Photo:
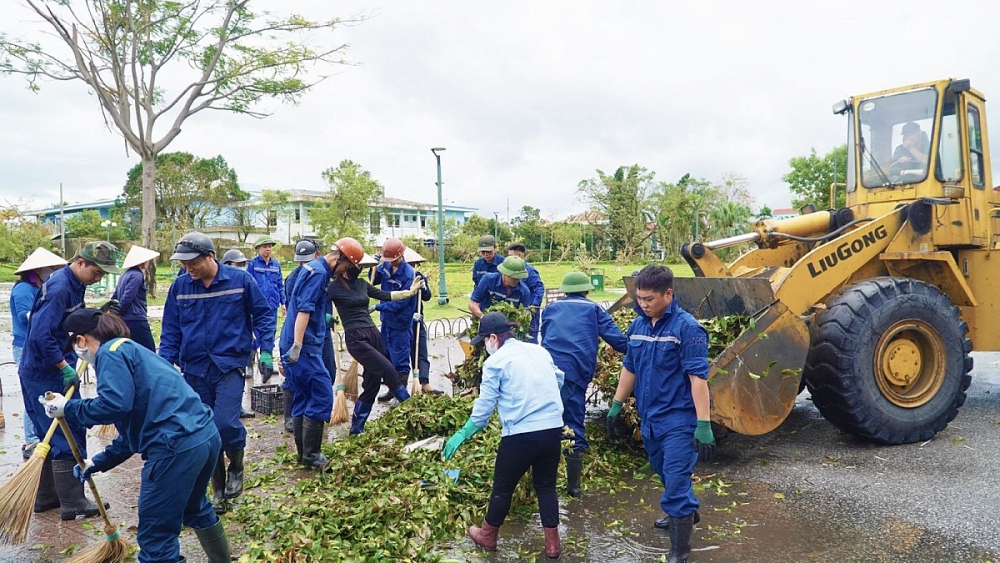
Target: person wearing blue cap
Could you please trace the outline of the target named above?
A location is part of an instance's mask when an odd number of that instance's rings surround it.
[[[78,355],[94,365],[97,373],[97,398],[82,399],[75,396],[69,400],[60,393],[38,399],[49,418],[64,417],[68,423],[89,427],[114,423],[119,435],[103,451],[73,467],[73,474],[81,485],[95,473],[110,471],[138,452],[143,458],[138,506],[138,560],[142,563],[180,560],[178,537],[183,524],[193,528],[211,563],[229,562],[230,554],[224,528],[205,493],[221,448],[221,441],[210,410],[170,364],[143,346],[129,339],[129,328],[117,315],[84,308],[71,313],[63,323]]]
[[[554,364],[550,355],[540,346],[516,340],[511,324],[503,313],[490,312],[480,320],[478,334],[472,341],[473,346],[483,343],[489,356],[484,363],[479,397],[475,400],[471,415],[462,428],[447,441],[443,453],[445,459],[451,459],[463,443],[486,427],[495,409],[502,424],[500,443],[495,463],[494,480],[486,515],[481,527],[469,527],[468,534],[476,544],[490,551],[496,551],[498,533],[509,511],[513,493],[522,476],[530,469],[545,537],[545,553],[548,558],[555,559],[562,553],[558,529],[559,511],[556,484],[563,424],[560,391],[564,375]]]

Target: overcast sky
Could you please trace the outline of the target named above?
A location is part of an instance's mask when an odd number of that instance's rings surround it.
[[[856,94],[948,77],[967,78],[988,97],[1000,95],[999,11],[992,2],[846,1],[746,2],[566,2],[537,1],[259,2],[282,14],[296,11],[315,18],[375,13],[369,21],[334,35],[351,46],[346,58],[358,65],[340,69],[295,106],[269,104],[275,115],[265,120],[207,111],[192,117],[168,149],[209,157],[220,153],[235,168],[245,188],[326,189],[319,172],[345,158],[359,162],[384,184],[388,196],[436,203],[435,160],[428,148],[441,145],[446,202],[478,208],[481,215],[506,214],[508,197],[512,217],[525,203],[541,208],[544,217],[561,218],[585,208],[575,192],[579,181],[633,162],[655,171],[659,180],[675,181],[686,173],[716,181],[728,172],[744,175],[759,205],[786,207],[791,198],[782,180],[790,158],[816,148],[821,154],[846,140],[846,121],[829,110],[835,101]],[[70,203],[118,196],[129,168],[139,161],[104,125],[95,100],[80,83],[45,83],[38,95],[27,91],[22,77],[0,77],[0,201],[31,198],[36,208],[57,202],[60,181]],[[44,27],[24,8],[8,0],[0,3],[0,31],[35,37]]]

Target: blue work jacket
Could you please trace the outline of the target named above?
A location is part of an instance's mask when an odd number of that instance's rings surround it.
[[[376,304],[376,308],[380,313],[381,324],[391,328],[408,329],[413,322],[413,315],[416,311],[418,295],[404,300],[394,301],[381,301]],[[380,289],[387,292],[407,290],[411,287],[415,277],[415,273],[412,267],[404,259],[394,272],[389,262],[383,262],[376,268],[372,285],[380,285]]]
[[[10,295],[9,303],[12,320],[13,345],[19,347],[24,347],[28,331],[28,317],[35,300],[41,289],[40,287],[23,280],[15,283]]]
[[[541,322],[542,346],[549,352],[557,366],[565,372],[566,379],[583,387],[589,384],[595,374],[598,348],[598,338],[602,339],[618,352],[625,353],[628,348],[628,340],[608,313],[596,303],[584,296],[571,294],[560,300],[546,306],[541,313]]]
[[[179,365],[185,374],[205,376],[211,363],[224,372],[244,368],[249,360],[252,348],[253,331],[257,332],[262,351],[273,351],[276,319],[258,285],[245,270],[217,263],[219,270],[207,289],[201,281],[193,280],[187,272],[179,276],[170,286],[164,308],[159,354],[170,363]]]
[[[67,315],[84,306],[84,297],[86,286],[78,280],[68,264],[52,274],[46,281],[39,295],[34,302],[28,322],[28,334],[19,368],[20,377],[31,380],[62,379],[61,371],[54,366],[64,360],[72,365],[76,365],[77,357],[69,345],[69,336],[62,328],[62,321]]]
[[[208,441],[217,431],[211,410],[171,364],[147,349],[128,339],[118,338],[103,343],[97,351],[94,365],[97,375],[97,397],[88,399],[70,399],[65,406],[65,416],[68,421],[89,427],[114,423],[119,435],[103,452],[94,456],[93,461],[97,469],[106,471],[120,464],[137,452],[146,460],[157,460],[181,453]]]
[[[310,317],[302,343],[304,347],[314,347],[319,350],[330,331],[326,319],[326,314],[329,303],[326,290],[331,274],[331,270],[325,258],[321,257],[297,267],[298,273],[291,288],[287,306],[287,315],[280,336],[279,348],[282,353],[288,352],[294,342],[295,323],[298,313],[309,313]]]
[[[483,312],[496,302],[505,301],[515,305],[520,305],[525,308],[529,308],[531,297],[530,292],[523,281],[519,281],[517,285],[509,289],[503,285],[502,274],[498,273],[485,274],[473,291],[470,297],[471,301],[478,303]]]
[[[267,264],[259,255],[248,261],[246,271],[254,278],[271,309],[276,310],[280,305],[287,304],[283,285],[283,277],[280,263],[273,255]]]
[[[505,258],[498,253],[494,253],[494,258],[492,262],[487,262],[481,255],[474,263],[472,273],[472,278],[474,286],[478,285],[483,276],[489,273],[494,273],[498,272],[498,266],[503,263],[504,259]]]
[[[655,438],[676,427],[697,424],[697,417],[689,377],[693,375],[707,380],[709,366],[708,359],[708,332],[687,312],[678,306],[675,299],[660,320],[653,326],[650,319],[640,310],[626,333],[629,340],[628,351],[623,361],[623,367],[636,375],[634,394],[638,412],[641,419],[641,431],[644,437]]]
[[[541,307],[545,296],[545,288],[537,269],[529,263],[525,262],[525,266],[528,274],[527,278],[523,280],[530,292],[531,298],[531,306],[537,307]]]
[[[485,428],[495,408],[502,425],[502,436],[506,436],[563,427],[562,415],[563,407],[560,393],[563,383],[564,374],[556,366],[547,352],[540,346],[509,339],[483,363],[483,373],[479,397],[475,400],[470,418],[477,427]]]
[[[145,283],[143,271],[138,267],[133,267],[126,271],[120,278],[113,297],[120,302],[121,319],[127,321],[147,321],[147,289]]]

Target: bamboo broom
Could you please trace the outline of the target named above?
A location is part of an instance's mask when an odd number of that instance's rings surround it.
[[[31,456],[0,489],[0,545],[16,545],[25,541],[33,512],[34,504],[40,483],[42,467],[51,448],[49,444],[58,426],[58,421],[53,420],[41,443],[37,445]],[[72,386],[66,394],[67,399],[71,398],[75,391]]]
[[[99,426],[96,432],[96,436],[107,439],[114,439],[117,435],[117,430],[113,423]],[[77,367],[77,373],[86,373],[89,366],[88,362],[85,360],[80,360]],[[96,378],[96,368],[95,370],[95,380]]]
[[[356,401],[359,395],[358,384],[358,371],[359,365],[356,360],[353,359],[344,377],[344,390],[347,400]]]
[[[88,476],[88,482],[96,504],[105,523],[104,531],[106,541],[80,552],[70,559],[67,563],[118,563],[125,560],[128,556],[130,551],[129,543],[122,537],[116,525],[110,520],[93,478]],[[85,466],[85,461],[71,432],[65,418],[60,417],[56,419],[65,436],[76,461],[81,468]],[[48,398],[52,394],[47,394]]]
[[[415,396],[421,394],[422,388],[420,381],[419,358],[420,332],[423,310],[422,303],[418,296],[418,301],[417,312],[420,316],[421,320],[414,323],[415,337],[413,344],[413,348],[411,356],[411,375],[408,392],[411,396]]]
[[[339,424],[351,421],[351,416],[347,407],[347,400],[344,386],[343,375],[337,379],[335,387],[336,393],[330,424]]]

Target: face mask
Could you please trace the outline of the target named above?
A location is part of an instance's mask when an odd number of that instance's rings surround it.
[[[91,365],[94,365],[95,361],[94,355],[88,347],[82,347],[75,346],[74,350],[77,356]]]
[[[490,339],[485,342],[485,348],[489,355],[496,353],[500,346],[493,345],[493,341],[494,340]]]

